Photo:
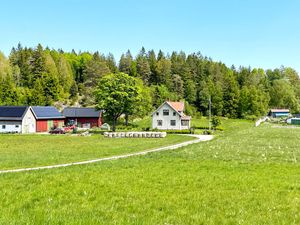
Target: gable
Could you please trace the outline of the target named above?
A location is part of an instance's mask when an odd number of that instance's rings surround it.
[[[168,107],[172,109],[180,116],[182,116],[182,114],[171,105],[170,102],[166,101],[162,104],[162,105],[158,107],[156,111],[155,110],[152,114],[153,117],[153,114],[161,110],[163,106],[167,105]]]

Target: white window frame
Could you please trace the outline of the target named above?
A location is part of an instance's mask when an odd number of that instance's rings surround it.
[[[170,120],[170,126],[176,126],[176,120]],[[174,124],[171,123],[174,122]]]
[[[170,112],[169,114],[169,109],[163,109],[163,116],[169,116]]]
[[[163,121],[161,120],[157,120],[157,126],[163,126]]]
[[[189,126],[189,120],[181,120],[181,126]],[[183,124],[183,122],[184,122],[184,123]],[[185,123],[187,124],[184,124]]]

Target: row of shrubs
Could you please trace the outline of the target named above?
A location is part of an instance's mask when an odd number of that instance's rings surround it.
[[[209,127],[207,126],[195,126],[192,128],[196,129],[207,130],[209,130]],[[216,127],[212,127],[213,130],[224,131],[224,127],[220,126]]]
[[[196,129],[198,129],[205,130],[206,134],[210,134],[213,132],[209,130],[209,127],[203,126],[197,126],[195,127],[190,128],[192,129],[180,130],[164,130],[152,129],[149,127],[142,128],[141,130],[146,132],[148,131],[165,132],[169,134],[194,134]],[[105,134],[103,133],[108,131],[107,130],[103,130],[99,128],[93,128],[89,130],[89,133],[94,134]],[[123,126],[128,129],[122,129],[119,127],[118,126],[117,131],[130,131],[135,130],[129,127]],[[224,131],[224,128],[220,126],[215,128],[213,130]]]
[[[165,132],[169,134],[194,134],[194,130],[193,129],[187,130],[165,130],[151,129],[153,130],[147,129],[143,129],[143,131],[147,131],[151,132],[149,131],[161,132]],[[107,130],[102,130],[98,128],[93,128],[89,130],[89,133],[94,134],[102,134],[103,136],[104,132],[107,132]],[[118,130],[116,131],[120,131],[122,130]]]
[[[193,134],[195,133],[194,130],[190,129],[191,130],[160,130],[158,131],[165,132],[168,134]]]

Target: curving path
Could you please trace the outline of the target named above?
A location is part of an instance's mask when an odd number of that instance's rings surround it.
[[[84,161],[61,164],[46,166],[35,167],[29,168],[12,169],[8,170],[0,170],[0,174],[9,173],[13,173],[29,171],[58,168],[63,167],[67,167],[77,165],[81,165],[94,163],[104,161],[114,160],[119,159],[148,154],[149,153],[162,151],[178,149],[178,148],[186,146],[192,144],[198,143],[202,141],[208,141],[213,139],[213,136],[209,135],[187,135],[189,136],[196,137],[197,139],[176,144],[168,146],[156,148],[156,149],[149,150],[145,150],[140,152],[132,153],[121,155],[107,157]]]

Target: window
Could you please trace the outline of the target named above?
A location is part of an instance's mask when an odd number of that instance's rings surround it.
[[[156,112],[156,115],[159,116],[159,112]]]
[[[189,121],[187,120],[182,120],[181,123],[182,126],[189,126]]]
[[[176,120],[171,120],[170,123],[171,126],[176,126]]]
[[[6,129],[6,125],[2,125],[2,129]]]
[[[19,125],[15,125],[15,128],[19,128]]]
[[[162,120],[157,120],[157,126],[162,126],[163,123]]]
[[[176,112],[174,110],[173,115],[174,116],[176,116]]]
[[[169,110],[168,109],[164,109],[163,111],[163,115],[166,116],[170,115],[169,114]]]

